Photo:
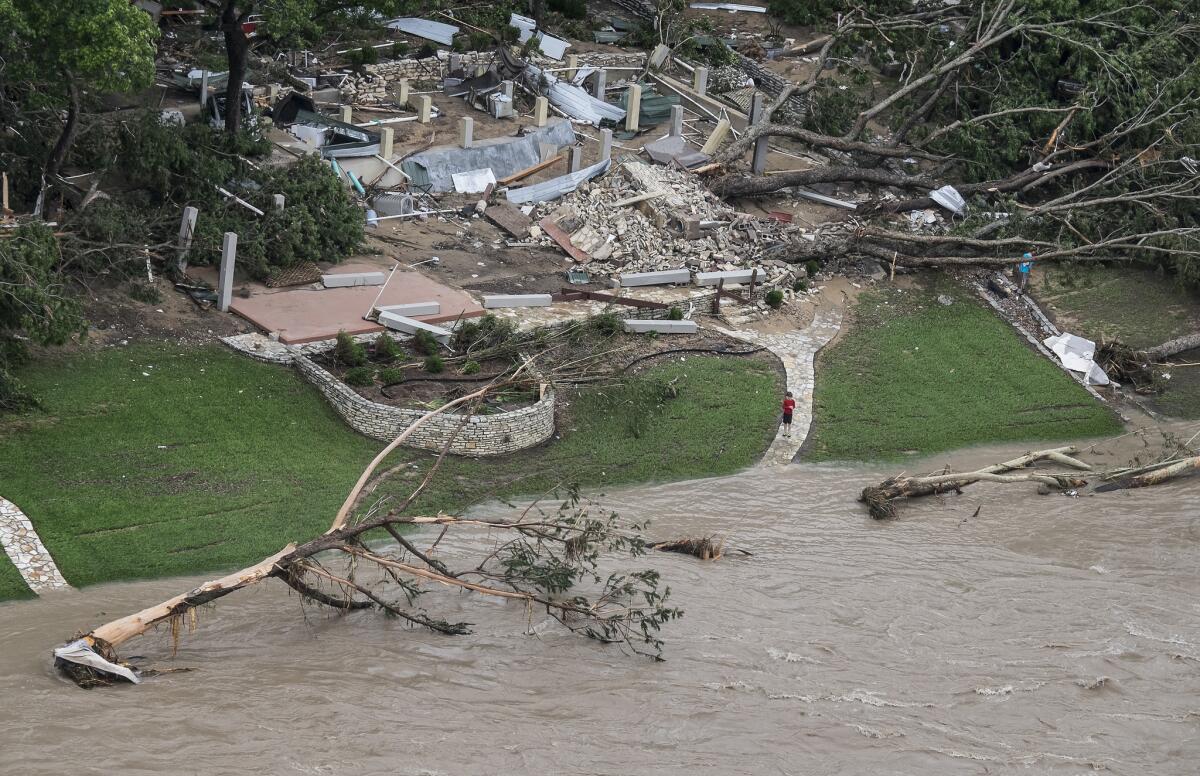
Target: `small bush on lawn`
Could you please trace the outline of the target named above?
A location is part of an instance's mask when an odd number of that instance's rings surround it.
[[[412,342],[413,349],[418,353],[425,355],[431,355],[436,354],[439,348],[439,344],[432,334],[423,330],[419,330],[414,336]]]
[[[367,363],[367,355],[365,347],[346,332],[338,332],[334,353],[334,357],[337,363],[349,367],[360,367]]]
[[[782,290],[778,289],[771,289],[765,296],[764,300],[768,306],[774,309],[779,309],[782,305],[784,297]]]
[[[480,365],[477,361],[469,360],[462,365],[460,372],[464,375],[472,375],[477,374],[482,370]]]
[[[367,366],[359,366],[350,369],[346,372],[343,379],[346,384],[358,387],[371,386],[374,382],[375,369]]]
[[[424,370],[429,373],[433,374],[437,374],[444,371],[444,361],[439,355],[429,355],[424,361]]]
[[[374,354],[376,359],[388,362],[392,361],[403,355],[403,351],[399,343],[385,332],[379,334],[374,343]]]
[[[396,367],[388,367],[380,370],[378,377],[381,383],[385,386],[397,384],[403,382],[405,378],[404,370]]]

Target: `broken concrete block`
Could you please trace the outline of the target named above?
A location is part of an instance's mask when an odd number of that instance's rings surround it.
[[[529,294],[525,295],[485,295],[483,305],[485,309],[507,308],[514,307],[543,307],[552,305],[552,296],[548,294]]]
[[[379,313],[378,322],[390,329],[409,334],[415,334],[419,331],[425,331],[432,335],[440,344],[447,345],[453,333],[446,329],[419,321],[396,313],[384,311]]]
[[[535,99],[534,122],[537,127],[542,127],[546,126],[548,119],[548,110],[549,104],[547,98],[543,96],[540,96]]]
[[[613,134],[611,129],[604,128],[600,130],[601,141],[600,160],[611,159],[611,154],[613,138]]]
[[[691,282],[691,272],[686,269],[676,269],[663,271],[634,273],[628,273],[620,275],[620,282],[622,286],[627,287],[670,284],[687,284]]]
[[[325,288],[331,288],[383,285],[386,279],[384,272],[368,272],[364,273],[322,274],[322,282]]]
[[[390,161],[393,155],[394,141],[394,129],[390,127],[384,127],[381,131],[380,155],[385,159]]]
[[[631,319],[622,321],[626,332],[637,333],[653,332],[665,334],[690,334],[698,332],[698,326],[696,322],[691,320],[650,320]]]
[[[470,148],[473,144],[473,118],[469,117],[461,117],[458,124],[459,134],[459,143],[461,148]]]
[[[418,119],[419,123],[426,124],[430,122],[432,110],[432,101],[430,95],[418,95],[417,104]]]
[[[722,279],[727,283],[749,283],[755,271],[751,269],[743,270],[704,272],[698,272],[695,276],[695,283],[699,286],[716,286]],[[758,279],[762,280],[765,276],[764,272],[758,271]]]
[[[440,314],[440,303],[436,301],[424,302],[388,305],[375,308],[380,313],[386,312],[407,317],[422,315],[435,315]]]
[[[625,126],[626,131],[633,132],[637,132],[639,128],[640,104],[642,93],[642,89],[640,85],[634,84],[629,87],[626,110],[627,110]]]
[[[669,132],[670,136],[677,137],[682,136],[683,130],[684,110],[682,105],[673,105],[670,109],[670,128]]]
[[[601,100],[605,100],[606,89],[607,71],[602,68],[596,71],[595,76],[595,86],[594,97]]]
[[[705,96],[707,91],[707,87],[709,72],[708,67],[697,66],[693,72],[693,90],[697,92],[700,96]]]

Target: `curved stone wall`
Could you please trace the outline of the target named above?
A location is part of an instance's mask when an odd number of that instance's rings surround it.
[[[475,415],[459,430],[462,415],[450,413],[435,416],[424,423],[406,442],[407,447],[440,451],[447,440],[458,431],[448,452],[459,455],[477,457],[503,454],[535,446],[549,439],[554,434],[555,393],[546,386],[542,398],[533,405],[512,411],[488,415]],[[379,404],[363,397],[332,374],[305,356],[293,351],[292,361],[302,376],[319,389],[340,416],[355,430],[377,440],[391,442],[406,428],[423,415],[424,411]]]

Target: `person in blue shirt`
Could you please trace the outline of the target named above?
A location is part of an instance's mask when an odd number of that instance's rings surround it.
[[[1018,273],[1018,287],[1021,291],[1025,291],[1028,286],[1030,274],[1033,264],[1033,256],[1030,252],[1023,253],[1022,261],[1018,263],[1017,267]]]

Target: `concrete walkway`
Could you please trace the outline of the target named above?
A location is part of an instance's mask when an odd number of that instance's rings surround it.
[[[40,593],[46,590],[69,587],[27,516],[13,503],[0,496],[0,544],[33,592]]]
[[[788,390],[792,391],[797,402],[793,417],[791,437],[783,437],[782,426],[760,462],[759,466],[782,466],[791,462],[806,439],[812,422],[815,378],[814,360],[817,353],[835,336],[841,325],[842,315],[840,308],[818,308],[811,323],[803,329],[784,332],[763,332],[750,328],[728,329],[714,327],[726,334],[765,347],[779,357],[785,367]]]

